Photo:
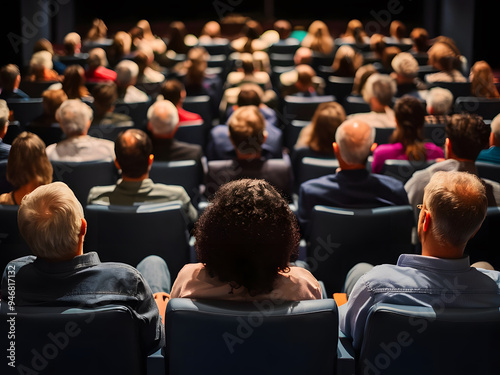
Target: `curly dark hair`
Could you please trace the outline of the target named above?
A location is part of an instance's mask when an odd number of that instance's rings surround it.
[[[446,135],[449,139],[451,144],[451,148],[453,152],[457,157],[469,160],[476,160],[481,150],[488,147],[491,129],[489,125],[485,124],[482,117],[475,114],[464,113],[452,115],[451,119],[446,126]]]
[[[198,260],[203,263],[212,277],[217,277],[220,281],[231,283],[234,288],[245,287],[252,296],[271,292],[279,272],[289,272],[289,262],[297,260],[300,235],[296,218],[286,202],[276,190],[267,181],[255,179],[239,179],[220,186],[211,203],[198,220],[194,228],[195,244]]]

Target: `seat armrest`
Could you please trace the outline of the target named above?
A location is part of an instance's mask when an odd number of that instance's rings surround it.
[[[337,352],[337,373],[343,375],[355,375],[355,354],[354,349],[352,345],[351,339],[347,338],[344,333],[339,330],[339,336]]]
[[[164,357],[162,353],[162,349],[159,349],[158,351],[148,356],[147,361],[147,375],[158,375],[165,374],[165,362]]]

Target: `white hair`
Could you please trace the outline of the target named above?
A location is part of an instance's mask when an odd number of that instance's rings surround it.
[[[148,110],[147,115],[148,120],[152,130],[153,134],[160,135],[167,135],[173,132],[176,128],[179,122],[178,110],[172,102],[168,100],[158,100],[151,105]]]
[[[67,259],[76,253],[84,213],[81,205],[70,188],[62,182],[55,182],[50,184],[40,186],[24,197],[21,202],[18,213],[18,225],[21,234],[26,241],[35,256],[52,260]]]
[[[100,48],[93,48],[93,49],[89,51],[88,60],[89,65],[93,67],[104,66],[108,66],[108,62],[105,49]]]
[[[431,107],[434,115],[445,115],[449,113],[451,109],[452,105],[454,101],[453,95],[450,90],[443,88],[439,87],[435,87],[430,89],[426,98],[428,113]]]
[[[6,101],[2,99],[0,99],[0,132],[3,128],[3,127],[8,125],[9,115],[9,109]]]
[[[52,54],[48,51],[43,50],[37,52],[33,54],[30,60],[30,67],[33,68],[39,68],[43,67],[50,70],[54,68],[53,67]]]
[[[494,135],[496,139],[500,140],[500,114],[497,114],[493,119],[491,123],[491,131]]]
[[[63,102],[57,110],[56,113],[56,119],[59,123],[61,128],[67,137],[71,136],[84,134],[90,121],[93,119],[93,112],[89,105],[86,104],[79,99],[70,99]]]
[[[117,65],[115,69],[117,75],[116,82],[122,85],[127,85],[132,83],[137,77],[139,73],[139,68],[137,64],[133,61],[127,59],[120,61]]]
[[[374,73],[367,79],[362,92],[362,96],[366,103],[370,103],[371,99],[374,97],[380,102],[385,105],[389,105],[388,102],[393,98],[397,91],[397,83],[390,76],[386,74]]]

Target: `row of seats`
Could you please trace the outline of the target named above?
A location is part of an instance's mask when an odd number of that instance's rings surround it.
[[[163,355],[160,351],[148,357],[139,350],[138,322],[127,307],[116,305],[94,308],[36,307],[16,307],[15,325],[11,324],[6,301],[0,302],[0,326],[3,332],[15,332],[15,339],[9,339],[7,334],[2,335],[0,349],[13,357],[2,362],[3,370],[10,370],[9,363],[24,371],[32,369],[45,374],[90,374],[171,375],[204,373],[231,374],[282,373],[302,375],[400,374],[496,374],[500,365],[498,337],[500,333],[500,312],[498,308],[459,309],[395,305],[379,303],[373,306],[368,316],[361,349],[356,353],[349,341],[339,330],[337,305],[333,299],[314,300],[294,302],[268,301],[249,303],[206,300],[172,299],[168,303],[165,315],[166,348]]]

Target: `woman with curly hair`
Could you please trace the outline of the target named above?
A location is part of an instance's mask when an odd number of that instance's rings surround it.
[[[295,301],[294,300],[321,299],[321,288],[317,280],[304,268],[291,266],[289,262],[297,259],[300,236],[298,226],[295,216],[284,199],[271,185],[263,180],[242,179],[227,183],[219,188],[212,201],[194,227],[195,245],[199,263],[185,265],[178,275],[172,288],[171,298],[203,298],[229,300],[256,300],[269,299]]]
[[[396,128],[390,138],[390,144],[383,144],[377,147],[373,152],[372,173],[381,173],[385,160],[391,159],[415,161],[415,162],[435,159],[440,158],[444,158],[444,154],[443,150],[432,142],[424,142],[423,134],[423,130],[425,118],[425,108],[423,104],[419,99],[409,96],[405,96],[397,100],[394,108],[396,120]]]

